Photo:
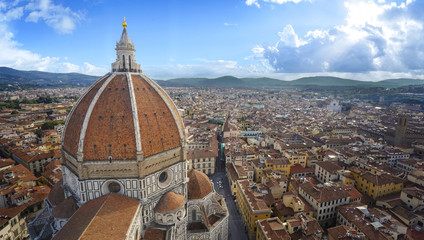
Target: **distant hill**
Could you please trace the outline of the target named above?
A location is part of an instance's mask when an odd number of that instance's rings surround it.
[[[238,78],[231,76],[224,76],[217,78],[179,78],[167,80],[168,81],[159,80],[158,83],[163,86],[180,86],[203,87],[246,88],[289,88],[322,87],[328,88],[329,87],[374,87],[393,88],[414,85],[424,85],[424,80],[416,79],[389,79],[377,82],[367,81],[362,81],[325,76],[306,77],[291,81],[286,81],[270,78]]]
[[[305,77],[291,81],[285,81],[277,79],[262,77],[264,78],[239,78],[232,76],[223,76],[216,78],[178,78],[167,80],[155,80],[160,86],[179,87],[210,87],[233,88],[312,88],[316,87],[321,88],[338,87],[336,88],[357,87],[373,87],[392,88],[403,87],[413,85],[424,85],[424,80],[416,79],[408,79],[404,78],[398,79],[389,79],[377,82],[367,81],[362,81],[326,76]],[[37,71],[22,71],[0,66],[0,90],[9,90],[27,88],[41,88],[64,87],[84,87],[89,86],[99,78],[98,76],[92,76],[76,73],[53,73]]]
[[[62,87],[84,87],[89,86],[96,81],[100,77],[96,76],[93,76],[76,73],[55,73],[36,71],[23,71],[5,67],[0,67],[0,89],[5,90],[9,89],[30,88],[39,88]]]

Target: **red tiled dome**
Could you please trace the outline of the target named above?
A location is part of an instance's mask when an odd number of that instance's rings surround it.
[[[114,72],[106,75],[97,81],[80,99],[70,113],[63,136],[63,150],[74,157],[83,156],[83,160],[132,159],[136,159],[136,154],[142,152],[144,157],[146,157],[181,146],[181,139],[183,139],[183,124],[176,107],[164,90],[153,81],[141,73]]]
[[[185,197],[179,194],[178,194],[171,191],[163,195],[161,199],[159,201],[154,210],[160,213],[166,213],[171,212],[177,210],[183,206],[186,202],[186,201]]]
[[[191,169],[188,173],[189,181],[187,186],[188,192],[188,198],[189,200],[194,199],[201,199],[203,198],[213,191],[212,186],[210,180],[207,175],[197,170]]]

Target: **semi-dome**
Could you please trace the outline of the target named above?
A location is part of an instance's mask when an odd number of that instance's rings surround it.
[[[159,213],[165,213],[174,212],[178,210],[182,207],[183,207],[186,202],[186,201],[185,197],[181,195],[171,191],[163,195],[159,202],[158,203],[155,208],[155,211]]]
[[[79,163],[90,161],[94,162],[105,161],[110,162],[134,160],[140,162],[144,159],[182,146],[184,139],[183,124],[177,108],[169,96],[159,85],[142,73],[140,65],[135,62],[133,45],[129,38],[125,25],[120,41],[116,43],[117,59],[112,65],[112,72],[107,74],[94,83],[79,99],[68,116],[62,140],[62,146],[64,157],[64,165],[75,172],[81,172],[86,171],[85,175],[97,175],[113,177],[118,175],[109,174],[110,169],[104,170],[86,168],[86,170]],[[115,171],[134,173],[133,166],[122,164]],[[156,164],[155,168],[167,167]],[[152,168],[151,171],[158,170]]]
[[[187,185],[188,197],[189,200],[196,199],[202,199],[213,191],[211,182],[207,175],[197,170],[193,169],[189,170],[188,175],[189,181]]]

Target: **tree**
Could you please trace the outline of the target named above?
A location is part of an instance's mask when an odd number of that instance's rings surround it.
[[[42,130],[38,129],[37,129],[33,132],[38,136],[36,137],[41,138],[42,136]]]

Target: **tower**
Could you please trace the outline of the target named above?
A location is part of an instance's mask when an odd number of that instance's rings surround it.
[[[408,123],[408,116],[406,115],[399,115],[398,118],[398,123],[397,121],[395,136],[394,141],[394,145],[401,145],[405,137]]]

